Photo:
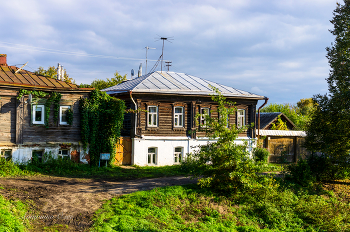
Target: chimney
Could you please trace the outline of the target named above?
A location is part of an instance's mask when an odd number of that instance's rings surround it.
[[[0,66],[8,66],[7,63],[7,55],[5,54],[0,54]]]

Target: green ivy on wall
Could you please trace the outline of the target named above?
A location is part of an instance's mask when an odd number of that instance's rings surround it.
[[[111,159],[108,164],[113,163],[115,158],[115,146],[120,135],[124,117],[124,113],[126,108],[124,101],[110,96],[104,92],[94,90],[89,94],[89,98],[80,98],[80,123],[82,140],[85,151],[89,144],[90,165],[98,166],[98,164],[100,153],[111,153]]]
[[[49,117],[52,104],[54,107],[54,122],[57,123],[58,121],[60,106],[60,101],[62,96],[61,93],[55,92],[51,92],[49,93],[41,91],[36,91],[30,90],[20,89],[18,94],[17,99],[21,99],[23,97],[22,96],[31,94],[32,96],[32,101],[35,102],[40,98],[47,98],[46,102],[45,103],[45,127],[48,128],[49,126]],[[72,118],[70,119],[72,124],[73,118],[73,113],[71,116]]]

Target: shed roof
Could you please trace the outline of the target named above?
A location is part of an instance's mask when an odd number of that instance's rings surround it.
[[[84,89],[79,89],[77,85],[58,80],[35,74],[35,73],[25,70],[21,69],[18,73],[14,73],[20,68],[13,66],[2,65],[0,68],[0,86],[7,86],[30,87],[42,88],[55,89],[78,90],[82,90]]]
[[[261,113],[260,114],[260,129],[264,129],[268,128],[271,124],[272,123],[280,116],[283,118],[281,119],[287,120],[293,127],[293,128],[297,127],[295,125],[287,116],[280,112],[263,112]],[[256,116],[256,125],[258,125],[258,113]]]
[[[223,85],[197,77],[183,73],[171,72],[166,72],[157,71],[138,77],[134,79],[123,82],[121,84],[101,90],[107,92],[107,94],[116,94],[131,91],[135,93],[149,93],[168,94],[191,95],[204,95],[213,94],[214,92],[210,87],[210,85],[217,88],[224,95],[222,96],[231,97],[248,98],[260,100],[266,98],[263,96],[257,95],[246,91],[240,90],[230,87]]]
[[[281,130],[261,130],[259,131],[261,136],[278,136],[295,137],[306,137],[307,135],[305,131],[299,131]],[[256,133],[258,133],[258,130],[256,130]]]

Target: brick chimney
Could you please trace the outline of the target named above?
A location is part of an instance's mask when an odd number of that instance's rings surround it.
[[[0,66],[7,66],[7,55],[5,54],[0,54]]]

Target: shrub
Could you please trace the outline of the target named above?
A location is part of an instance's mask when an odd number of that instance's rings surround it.
[[[268,160],[269,155],[270,155],[267,149],[265,148],[257,147],[255,148],[254,148],[253,152],[253,156],[256,162],[261,162],[261,161],[266,163]]]
[[[288,180],[298,184],[301,186],[308,187],[312,185],[315,181],[316,179],[312,171],[311,170],[309,163],[305,160],[301,159],[297,163],[287,166],[287,170],[289,173],[285,176],[286,180]]]

